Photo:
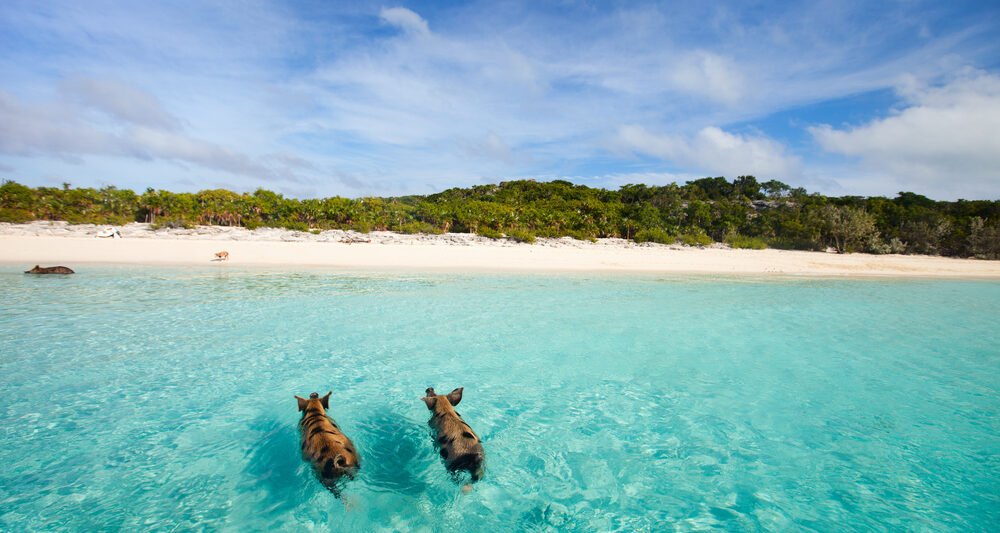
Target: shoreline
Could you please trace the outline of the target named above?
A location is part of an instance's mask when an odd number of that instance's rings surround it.
[[[376,231],[369,234],[331,229],[317,234],[272,228],[248,229],[202,225],[189,229],[153,229],[147,224],[134,223],[118,227],[123,239],[96,237],[106,226],[70,225],[64,222],[34,222],[25,224],[0,223],[0,263],[22,267],[85,264],[104,264],[162,266],[200,266],[327,267],[358,269],[461,271],[735,274],[791,276],[917,278],[973,278],[1000,279],[1000,261],[952,258],[933,256],[846,254],[768,249],[762,250],[734,249],[718,244],[706,247],[637,243],[620,239],[600,239],[596,242],[540,238],[533,245],[490,239],[472,234],[410,235]],[[214,253],[225,250],[230,253],[230,261],[215,261]]]

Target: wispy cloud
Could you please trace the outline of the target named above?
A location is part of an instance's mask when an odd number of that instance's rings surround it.
[[[386,23],[397,27],[409,33],[420,36],[429,35],[430,32],[427,21],[413,11],[404,7],[395,7],[393,8],[383,8],[380,12],[380,18]]]

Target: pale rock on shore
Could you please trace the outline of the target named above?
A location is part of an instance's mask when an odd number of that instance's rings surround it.
[[[757,275],[1000,278],[1000,262],[927,256],[840,254],[800,251],[731,249],[721,243],[703,247],[638,243],[622,239],[599,239],[595,242],[563,238],[553,239],[539,238],[531,245],[503,239],[495,240],[472,234],[453,233],[436,235],[330,230],[314,233],[271,228],[251,230],[237,227],[199,226],[192,228],[153,228],[148,224],[134,223],[116,227],[123,239],[98,238],[109,226],[71,225],[64,222],[35,222],[24,224],[0,223],[0,262],[23,270],[36,264],[77,266],[88,263],[137,265],[212,266],[223,268],[259,266],[286,269],[302,267],[469,271],[599,272],[686,273]],[[216,252],[228,251],[229,261],[217,261]]]
[[[188,239],[230,241],[315,242],[344,242],[382,244],[417,244],[467,246],[478,245],[506,247],[527,245],[504,239],[493,239],[470,233],[421,234],[403,234],[385,231],[374,231],[367,234],[350,230],[325,230],[317,234],[280,228],[263,227],[251,230],[242,227],[198,225],[190,229],[161,227],[155,230],[149,223],[130,223],[123,226],[116,226],[123,238],[164,239]],[[73,225],[63,221],[36,221],[22,224],[0,223],[0,235],[23,236],[98,237],[109,225],[80,224]],[[617,238],[599,239],[595,242],[577,240],[570,237],[554,238],[540,238],[536,239],[534,246],[583,248],[596,247],[633,248],[633,247],[683,249],[683,244],[663,245],[655,243],[641,243]],[[721,243],[713,247],[727,248]]]

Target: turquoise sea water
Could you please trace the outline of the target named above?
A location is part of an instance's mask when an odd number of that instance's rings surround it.
[[[696,276],[655,276],[356,273],[317,269],[288,273],[264,270],[89,267],[70,277],[30,277],[7,265],[0,273],[0,530],[21,531],[278,531],[474,531],[867,530],[994,531],[1000,520],[1000,285],[994,281],[793,279]],[[295,395],[333,390],[330,412],[362,453],[361,474],[345,487],[349,507],[323,489],[299,455]],[[482,438],[487,456],[487,476],[466,496],[446,472],[432,445],[422,393],[429,385],[441,392],[466,387],[459,411]]]

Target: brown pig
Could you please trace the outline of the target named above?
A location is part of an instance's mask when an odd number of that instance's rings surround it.
[[[298,408],[303,414],[299,424],[301,439],[301,448],[303,459],[311,462],[316,473],[323,485],[336,495],[340,493],[336,483],[343,475],[352,478],[360,466],[360,458],[352,441],[342,433],[337,425],[325,412],[329,407],[330,392],[321,398],[314,391],[308,400],[297,396]]]
[[[64,266],[42,267],[35,265],[35,267],[28,271],[23,272],[29,274],[72,274],[75,272],[69,268]]]
[[[435,443],[438,448],[448,470],[454,472],[461,470],[469,471],[473,483],[483,477],[485,469],[485,454],[479,438],[468,425],[453,408],[458,405],[462,398],[463,388],[458,388],[446,395],[437,395],[433,388],[426,388],[426,397],[422,398],[429,410],[434,412],[428,424],[435,430]]]

